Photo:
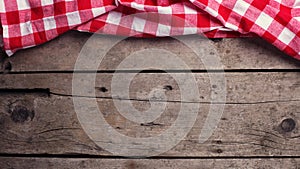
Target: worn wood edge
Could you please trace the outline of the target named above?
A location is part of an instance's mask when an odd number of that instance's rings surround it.
[[[198,73],[188,74],[190,73],[177,73],[165,74],[155,73],[139,74],[134,77],[129,88],[129,96],[126,91],[128,89],[120,82],[119,88],[124,89],[122,93],[113,91],[112,86],[112,78],[125,78],[131,74],[123,73],[118,74],[102,73],[96,74],[96,82],[95,86],[90,86],[91,93],[72,92],[72,86],[73,74],[63,73],[37,74],[12,74],[0,75],[0,86],[1,92],[12,92],[25,91],[28,89],[32,91],[41,92],[35,89],[42,89],[49,94],[67,96],[76,95],[84,97],[92,97],[93,93],[92,89],[95,88],[95,96],[102,98],[116,98],[126,100],[130,99],[137,100],[172,101],[182,102],[186,101],[207,103],[212,101],[211,98],[212,94],[216,94],[216,96],[223,96],[225,88],[226,104],[239,104],[237,103],[249,104],[273,102],[278,102],[299,101],[300,83],[300,74],[296,72],[267,72],[263,73],[226,73],[220,76],[220,74]],[[185,83],[186,79],[194,76],[197,87],[195,90],[194,87],[188,88],[187,91],[182,91],[180,87]],[[182,100],[181,96],[183,92],[194,92],[198,89],[199,93],[199,99]],[[225,81],[220,80],[215,84],[211,84],[210,78],[218,78],[223,76]],[[94,74],[80,74],[80,78],[88,77],[93,78]],[[156,96],[155,92],[164,93],[167,98]],[[175,77],[182,80],[177,82],[174,78]],[[85,83],[83,88],[88,88]]]
[[[198,141],[199,135],[203,125],[209,109],[209,105],[202,105],[194,126],[185,139],[170,150],[162,154],[162,156],[173,157],[179,156],[194,157],[262,156],[298,156],[300,151],[299,140],[299,127],[300,119],[299,108],[300,102],[276,103],[272,103],[252,105],[246,104],[226,105],[221,120],[213,134],[207,141],[202,144]],[[75,113],[71,97],[54,96],[48,97],[43,95],[31,94],[6,94],[1,96],[0,109],[0,133],[1,131],[0,153],[9,154],[79,154],[102,155],[113,155],[94,143],[83,131]],[[133,137],[147,137],[155,135],[162,132],[172,124],[177,116],[176,114],[181,106],[177,103],[170,103],[166,109],[164,115],[151,123],[145,124],[134,123],[127,120],[119,114],[112,100],[102,99],[98,99],[99,108],[108,122],[114,129],[123,134]],[[138,109],[145,109],[150,102],[144,102],[130,101]]]
[[[193,52],[177,41],[170,38],[148,39],[131,38],[120,43],[109,52],[98,69],[99,71],[104,70],[115,70],[122,60],[133,52],[138,50],[142,50],[152,48],[161,48],[173,52],[188,65],[188,68],[177,68],[175,69],[193,70],[222,69],[228,70],[241,69],[299,69],[299,62],[287,56],[262,40],[261,39],[253,38],[224,39],[219,42],[205,42],[203,45],[205,55],[210,55],[215,56],[218,54],[223,67],[215,66],[206,67],[195,56]],[[17,52],[15,55],[0,62],[2,67],[1,71],[20,72],[34,72],[39,71],[43,72],[52,71],[73,71],[75,63],[80,51],[83,46],[91,36],[91,34],[87,33],[71,31],[49,42],[39,46]],[[132,69],[141,70],[138,66]],[[210,47],[206,47],[206,43],[211,44]],[[10,64],[9,69],[7,69],[7,64]]]
[[[195,169],[209,169],[213,168],[228,169],[237,169],[244,168],[242,169],[262,168],[266,169],[281,168],[295,169],[299,168],[300,164],[300,159],[296,158],[288,158],[264,159],[257,158],[259,159],[175,159],[177,160],[171,159],[93,159],[81,158],[77,159],[65,158],[62,159],[58,158],[0,158],[0,164],[3,169],[8,169],[41,168],[55,169],[60,168],[69,169],[109,169],[113,168],[118,169],[178,169],[184,168]]]

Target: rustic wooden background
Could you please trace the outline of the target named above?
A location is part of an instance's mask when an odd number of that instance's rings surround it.
[[[116,67],[126,56],[135,51],[154,47],[171,50],[189,64],[196,79],[201,93],[201,103],[203,107],[199,113],[196,123],[185,139],[172,149],[156,157],[133,159],[114,156],[95,144],[85,133],[79,123],[73,107],[72,96],[72,75],[75,62],[83,45],[91,35],[87,33],[70,32],[48,43],[34,48],[21,51],[9,58],[1,54],[0,65],[0,168],[8,169],[41,168],[127,168],[131,169],[140,168],[269,168],[300,168],[300,83],[299,62],[286,56],[270,45],[257,38],[245,39],[222,39],[211,41],[216,48],[224,65],[227,87],[227,100],[224,112],[218,127],[208,141],[202,144],[198,144],[198,137],[210,104],[210,93],[215,90],[209,86],[208,75],[204,66],[195,62],[192,52],[179,42],[171,38],[151,39],[142,39],[130,38],[121,42],[112,49],[98,69],[97,74],[96,86],[99,106],[108,122],[121,133],[134,137],[139,137],[156,135],[169,127],[176,118],[178,108],[181,104],[173,100],[180,101],[180,92],[178,86],[169,74],[152,71],[142,72],[136,76],[130,90],[130,100],[136,108],[142,110],[149,108],[148,95],[152,88],[159,86],[166,91],[168,105],[164,115],[152,123],[146,124],[135,124],[121,117],[114,106],[112,99],[102,99],[111,97],[110,86],[111,79]],[[173,72],[184,77],[187,72],[184,70],[178,70]],[[215,72],[219,68],[210,68]]]

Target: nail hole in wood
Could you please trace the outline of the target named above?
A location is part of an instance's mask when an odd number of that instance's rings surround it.
[[[283,131],[286,132],[290,132],[294,130],[296,126],[296,122],[291,118],[286,118],[288,119],[284,119],[281,123],[280,126]]]
[[[223,150],[219,149],[217,149],[216,152],[220,154],[221,153],[223,153]]]
[[[100,87],[99,90],[104,93],[108,91],[109,90],[105,87]]]
[[[172,89],[174,88],[170,85],[166,85],[166,87],[165,85],[163,89],[167,90],[168,91],[174,90]]]
[[[215,144],[222,144],[222,141],[220,140],[213,140],[212,143]]]

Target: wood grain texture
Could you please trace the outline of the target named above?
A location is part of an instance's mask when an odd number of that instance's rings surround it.
[[[300,74],[297,72],[276,72],[266,72],[264,73],[225,73],[225,78],[227,95],[226,99],[227,103],[242,103],[247,104],[269,102],[281,102],[299,100],[300,88]],[[117,94],[112,93],[111,85],[114,74],[108,73],[99,73],[95,75],[96,77],[95,88],[97,97],[111,97],[124,99],[151,100],[162,100],[162,98],[150,94],[152,90],[164,92],[168,101],[181,101],[181,92],[193,92],[194,89],[188,89],[185,91],[181,91],[179,87],[184,82],[186,78],[191,77],[186,73],[174,73],[170,74],[152,73],[145,73],[137,74],[131,82],[129,93],[129,97],[124,94],[116,93]],[[73,74],[63,73],[52,73],[46,74],[38,73],[36,74],[8,74],[0,75],[0,89],[4,90],[7,89],[49,89],[51,93],[61,95],[72,95],[72,82]],[[197,84],[201,102],[211,102],[211,93],[216,93],[222,89],[222,80],[218,85],[211,84],[209,74],[211,77],[218,76],[218,74],[198,73],[191,74]],[[125,73],[119,73],[120,77],[125,78],[129,75]],[[183,82],[177,82],[172,76],[183,79]],[[92,74],[82,74],[82,76],[94,78]],[[165,89],[167,86],[171,86],[172,90]],[[84,95],[85,96],[92,96],[91,92]]]
[[[208,141],[199,145],[198,138],[210,106],[210,99],[207,78],[200,74],[196,74],[200,88],[204,87],[201,105],[195,125],[185,139],[161,156],[185,156],[189,157],[226,156],[298,156],[300,151],[299,142],[299,111],[300,107],[298,73],[233,73],[227,75],[227,86],[228,94],[224,112],[218,127]],[[1,90],[0,103],[0,128],[1,136],[0,153],[53,154],[79,154],[112,155],[95,144],[83,131],[75,113],[71,96],[66,95],[70,90],[70,75],[54,74],[45,75],[31,74],[23,75],[5,74],[1,80],[2,88],[11,88],[11,90]],[[167,102],[167,106],[162,116],[152,123],[146,124],[134,123],[121,116],[116,108],[112,99],[97,98],[99,108],[110,125],[120,133],[133,137],[147,137],[157,135],[172,125],[177,116],[180,106],[180,102],[170,102],[174,100],[180,99],[175,87],[168,76],[145,74],[141,74],[132,85],[131,92],[131,100],[120,100],[124,103],[132,103],[136,109],[143,111],[150,107],[148,92],[154,86],[162,86],[166,84],[174,86],[172,91],[166,91],[169,100],[162,100]],[[39,91],[33,92],[35,88],[48,88],[52,91],[62,92],[66,94],[54,94]],[[99,83],[109,82],[110,74],[99,74]],[[104,95],[99,92],[99,96],[110,96],[110,92],[106,91]],[[25,89],[32,88],[31,92],[24,90],[15,90],[13,89]],[[86,100],[94,100],[86,96]]]
[[[299,69],[299,62],[288,57],[279,51],[274,47],[259,39],[255,38],[243,39],[225,39],[219,42],[205,41],[199,44],[199,48],[203,48],[203,54],[207,56],[212,55],[219,55],[221,63],[224,65],[224,69]],[[40,46],[18,52],[14,56],[1,61],[1,71],[7,71],[7,65],[11,64],[9,71],[13,72],[32,71],[72,71],[79,54],[83,46],[88,40],[91,34],[71,31],[47,43]],[[172,52],[185,62],[189,67],[188,69],[196,70],[217,69],[221,68],[212,66],[213,67],[206,68],[191,50],[177,40],[170,38],[150,39],[144,39],[130,38],[121,42],[112,48],[107,54],[98,70],[115,70],[122,60],[134,52],[141,50],[155,48],[164,49]],[[96,43],[90,49],[99,48],[100,45]],[[108,36],[106,40],[110,40]],[[101,42],[105,42],[104,38]],[[177,68],[180,69],[187,69],[185,68]]]
[[[9,58],[0,52],[0,168],[92,168],[127,168],[131,169],[144,168],[299,168],[300,136],[299,130],[300,118],[300,85],[299,62],[292,59],[265,42],[257,38],[224,39],[218,42],[208,41],[201,42],[198,48],[203,48],[203,55],[210,57],[219,56],[226,72],[226,101],[220,102],[212,100],[212,95],[221,94],[220,90],[225,84],[211,84],[210,77],[220,75],[220,72],[208,73],[203,70],[207,69],[190,49],[178,41],[170,38],[150,39],[129,38],[119,43],[110,50],[99,67],[94,87],[97,99],[91,98],[91,92],[80,95],[72,96],[72,85],[74,65],[83,46],[90,38],[92,34],[71,31],[47,43],[34,48],[21,51]],[[169,150],[159,155],[154,159],[131,159],[119,158],[96,143],[87,135],[80,123],[74,107],[73,98],[81,98],[85,101],[96,101],[99,109],[106,121],[119,133],[133,138],[152,137],[165,132],[177,119],[181,107],[185,107],[186,116],[190,115],[189,105],[199,104],[200,108],[195,123],[192,128],[179,143]],[[113,93],[111,84],[114,76],[113,72],[124,59],[138,51],[148,50],[153,48],[171,51],[186,63],[190,68],[177,68],[171,73],[161,73],[157,71],[142,72],[136,75],[130,85],[128,97],[125,93]],[[127,120],[116,106],[114,101],[118,101],[124,104],[132,104],[138,111],[145,111],[152,107],[149,100],[166,104],[163,114],[158,118],[149,123],[141,123]],[[199,136],[211,106],[217,106],[225,104],[224,111],[216,129],[208,140],[203,143],[199,143]],[[190,75],[194,76],[200,93],[198,98],[194,100],[182,100],[181,93],[194,93],[195,89],[189,88],[183,92],[180,87]],[[121,79],[129,76],[130,72],[119,73]],[[184,81],[177,83],[172,76],[180,77]],[[99,47],[99,42],[93,42],[89,48]],[[92,77],[91,72],[80,72],[85,76]],[[121,148],[127,144],[112,145]],[[212,67],[208,69],[220,70],[220,67]],[[145,69],[136,65],[135,70]],[[165,98],[155,92],[164,93]],[[194,73],[184,71],[194,69]],[[150,69],[160,69],[154,66]],[[187,127],[184,122],[181,127]],[[87,110],[87,117],[91,111]]]
[[[295,169],[299,168],[300,164],[300,160],[291,158],[283,159],[216,159],[75,159],[43,158],[0,158],[0,164],[3,169],[8,169],[15,168],[13,169],[36,168],[42,168],[55,169],[59,168],[70,169],[112,169],[110,168],[119,169],[172,169],[176,168],[203,169],[219,168],[220,169],[246,169],[261,168],[265,169],[282,168]]]
[[[205,143],[200,144],[198,140],[199,135],[207,115],[209,108],[209,104],[202,104],[194,126],[187,136],[176,146],[161,156],[187,156],[185,157],[231,156],[298,156],[300,149],[299,131],[300,115],[299,110],[300,101],[296,101],[280,103],[280,102],[257,104],[229,104],[225,106],[225,109],[218,127],[210,138]],[[75,113],[71,97],[36,94],[21,93],[9,94],[2,93],[0,101],[0,131],[1,135],[0,150],[1,153],[22,154],[82,154],[105,155],[112,155],[91,141],[82,129]],[[172,125],[177,116],[180,105],[179,103],[168,103],[166,108],[161,117],[151,123],[147,124],[134,123],[121,116],[115,107],[113,101],[108,99],[98,99],[98,104],[101,111],[106,120],[114,129],[123,134],[132,137],[148,137],[157,135]],[[149,107],[149,102],[143,101],[130,101],[136,108],[142,110]],[[284,125],[282,124],[285,119],[292,119],[295,125],[288,123]]]

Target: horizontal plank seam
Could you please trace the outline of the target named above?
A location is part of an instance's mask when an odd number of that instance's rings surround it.
[[[11,72],[4,71],[0,71],[0,73],[5,74],[39,74],[43,73],[47,74],[60,73],[225,73],[252,73],[271,72],[275,72],[273,73],[280,72],[300,72],[300,69],[223,69],[209,69],[197,70],[193,69],[189,70],[169,70],[165,69],[167,70],[68,70],[54,71],[56,70],[48,71],[9,71]]]
[[[104,159],[276,159],[280,158],[282,159],[291,158],[295,158],[299,159],[300,157],[300,156],[164,156],[144,157],[125,157],[119,156],[105,155],[100,155],[80,154],[9,154],[3,153],[5,154],[0,154],[0,158],[5,158],[9,157],[16,158],[69,158],[78,159],[83,158]]]

